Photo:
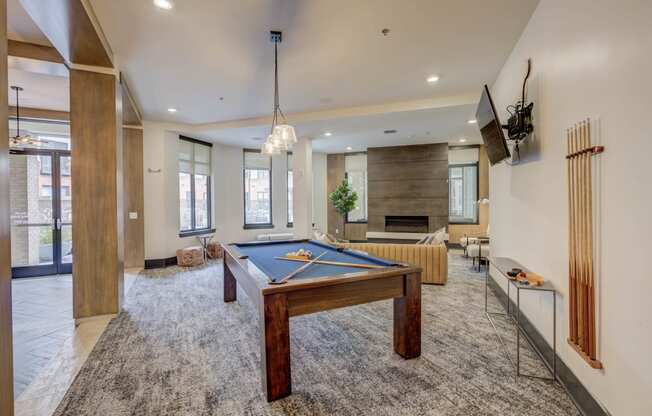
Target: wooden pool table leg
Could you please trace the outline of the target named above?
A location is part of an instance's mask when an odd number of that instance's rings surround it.
[[[415,358],[420,356],[421,348],[421,277],[420,273],[410,274],[405,276],[405,296],[394,299],[394,349],[396,353],[407,359]]]
[[[223,269],[224,283],[223,287],[224,291],[224,302],[231,302],[237,300],[237,285],[236,280],[226,263],[226,259],[224,260]]]
[[[290,339],[289,332],[289,314],[286,294],[274,294],[263,296],[263,304],[261,310],[261,320],[260,324],[261,334],[261,369],[263,389],[266,393],[268,403],[269,402],[291,395]]]

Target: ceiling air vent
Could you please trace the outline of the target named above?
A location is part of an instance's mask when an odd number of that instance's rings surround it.
[[[397,133],[397,130],[393,129],[388,129],[390,130],[384,130],[384,134],[393,134]]]

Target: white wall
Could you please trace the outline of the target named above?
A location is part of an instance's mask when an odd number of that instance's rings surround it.
[[[652,415],[652,275],[649,264],[651,242],[647,237],[652,234],[650,164],[652,157],[652,139],[649,126],[652,101],[652,81],[649,76],[652,65],[652,0],[542,0],[492,88],[493,97],[505,123],[506,119],[504,108],[518,98],[527,58],[532,57],[533,71],[529,95],[535,97],[536,131],[540,152],[531,162],[512,167],[502,164],[490,169],[492,250],[494,255],[511,257],[550,280],[560,292],[557,343],[561,357],[592,394],[612,415]],[[565,129],[585,117],[598,118],[601,126],[599,133],[606,150],[602,156],[601,211],[602,255],[597,260],[602,270],[598,284],[598,350],[605,370],[593,370],[567,345],[568,227]],[[542,298],[526,296],[524,307],[527,315],[550,340],[550,303]]]
[[[163,123],[144,122],[145,245],[145,259],[158,259],[174,256],[177,249],[198,244],[196,237],[179,237],[178,175],[177,160],[178,126]],[[216,229],[215,240],[222,242],[234,242],[254,240],[258,234],[287,232],[292,233],[293,229],[287,227],[287,187],[286,154],[274,156],[272,160],[272,209],[274,229],[243,230],[244,218],[243,181],[243,148],[218,144],[214,144],[212,154],[213,186],[213,225]],[[316,224],[326,224],[325,190],[326,186],[326,158],[324,154],[315,154],[313,171],[314,179],[313,214]],[[151,173],[148,169],[161,169],[161,173]]]

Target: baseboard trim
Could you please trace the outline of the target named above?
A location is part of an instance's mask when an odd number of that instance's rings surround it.
[[[581,382],[566,365],[557,354],[557,376],[558,380],[578,409],[585,416],[610,416],[591,395],[586,388]],[[526,335],[533,343],[540,352],[548,364],[552,366],[553,349],[541,334],[530,321],[525,312],[521,311],[520,318],[522,327]],[[516,306],[515,302],[507,297],[506,293],[501,286],[496,283],[493,277],[489,280],[489,287],[502,305],[506,308],[508,300],[511,303],[510,309],[515,310]]]
[[[170,258],[156,259],[145,259],[144,269],[150,269],[165,268],[171,266],[177,265],[177,257],[168,257]]]

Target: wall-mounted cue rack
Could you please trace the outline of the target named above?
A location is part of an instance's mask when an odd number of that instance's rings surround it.
[[[595,270],[594,263],[593,201],[592,158],[604,152],[604,147],[592,144],[591,119],[585,119],[567,130],[567,145],[568,153],[566,157],[568,166],[569,212],[569,291],[570,307],[569,320],[570,330],[569,343],[592,368],[601,369],[603,364],[597,359],[596,338]]]

